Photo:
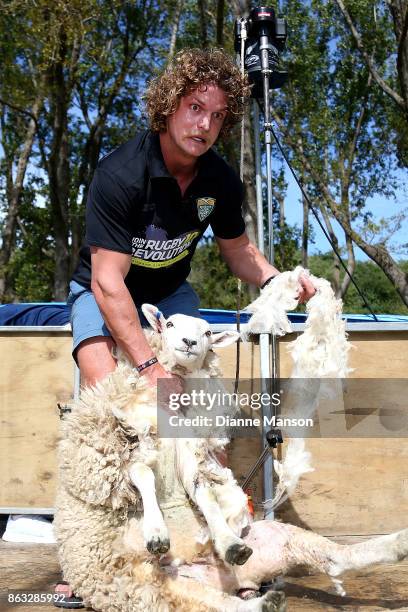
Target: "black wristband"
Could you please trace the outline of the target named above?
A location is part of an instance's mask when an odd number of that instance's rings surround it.
[[[136,365],[136,370],[140,373],[152,365],[153,365],[159,362],[158,361],[157,357],[152,357],[152,358],[137,366]]]
[[[275,274],[270,277],[262,284],[261,289],[264,289],[273,279],[277,277],[279,273]]]

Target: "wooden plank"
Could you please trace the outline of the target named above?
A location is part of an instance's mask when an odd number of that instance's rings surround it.
[[[243,482],[262,450],[262,442],[260,437],[258,438],[237,438],[231,441],[228,447],[228,463],[239,483]],[[249,342],[240,342],[240,355],[239,376],[240,380],[245,379],[255,379],[259,378],[259,345]],[[235,379],[236,371],[236,364],[237,344],[216,351],[220,358],[222,370],[225,378]],[[262,469],[260,470],[249,486],[254,503],[258,510],[263,499]]]
[[[404,438],[379,438],[330,439],[309,439],[306,446],[312,453],[315,471],[303,477],[290,501],[277,511],[282,520],[299,524],[326,534],[358,534],[385,533],[405,527],[408,510],[408,480],[406,476],[406,467],[408,455],[408,440]],[[350,353],[350,364],[354,369],[351,378],[408,378],[408,332],[356,332],[349,335],[353,347]],[[291,361],[286,345],[296,337],[292,335],[280,340],[280,364],[282,377],[290,375]],[[402,407],[408,398],[395,397],[395,406]],[[364,428],[364,420],[358,426]]]
[[[55,482],[55,449],[58,433],[57,401],[66,402],[71,397],[73,384],[73,362],[70,354],[71,340],[69,332],[49,335],[42,333],[0,333],[0,350],[3,366],[0,375],[0,415],[2,443],[0,447],[0,506],[25,508],[53,506]],[[405,525],[404,517],[407,513],[407,482],[405,468],[408,451],[406,440],[339,440],[310,440],[316,471],[306,477],[291,502],[293,509],[285,508],[283,515],[299,525],[303,523],[326,533],[384,533],[393,528],[397,529]],[[351,342],[357,347],[351,351],[351,363],[356,369],[352,376],[377,377],[380,367],[381,376],[396,377],[407,376],[408,332],[351,333]],[[234,440],[229,450],[229,463],[240,481],[260,453],[260,440],[247,438]],[[258,346],[242,342],[240,377],[247,378],[259,376],[259,359]],[[226,378],[235,376],[235,345],[219,351]],[[280,340],[280,359],[282,376],[289,373],[289,359],[285,349],[294,335]],[[253,486],[255,500],[261,500],[261,473]]]
[[[0,475],[0,506],[25,508],[36,507],[52,507],[54,503],[56,460],[55,452],[58,435],[58,415],[57,402],[66,403],[73,394],[74,366],[71,355],[71,340],[69,332],[51,335],[44,333],[32,334],[16,333],[12,335],[0,334],[0,353],[3,357],[0,373],[0,414],[1,430],[0,463],[2,467]]]
[[[312,454],[315,471],[303,476],[294,495],[278,509],[278,515],[283,521],[293,523],[319,532],[324,535],[351,535],[381,533],[402,529],[407,526],[408,502],[408,480],[406,476],[406,467],[408,459],[408,441],[399,439],[309,439],[306,447]]]
[[[289,577],[285,579],[285,591],[288,603],[288,612],[313,612],[317,611],[332,612],[340,610],[347,612],[372,612],[394,610],[392,611],[408,612],[408,595],[407,591],[408,567],[407,563],[401,563],[395,566],[384,565],[364,570],[345,573],[343,585],[347,593],[345,598],[335,594],[328,577],[320,575],[313,576]]]
[[[240,370],[239,377],[242,379],[246,379],[259,378],[259,345],[251,342],[240,342]],[[217,354],[219,355],[224,378],[235,378],[236,368],[237,343],[227,347],[217,350]]]
[[[350,354],[350,367],[355,369],[349,376],[354,378],[408,378],[408,332],[404,331],[396,332],[350,332],[349,337],[352,347]],[[289,377],[292,369],[292,363],[288,348],[288,344],[297,338],[297,334],[289,334],[279,340],[280,350],[280,374],[281,378]]]
[[[328,577],[320,575],[302,575],[286,577],[284,589],[287,597],[288,612],[333,611],[341,610],[348,612],[398,611],[408,610],[407,584],[408,580],[408,564],[404,562],[395,565],[383,565],[365,570],[350,572],[345,575],[344,584],[347,594],[344,598],[334,594]],[[51,605],[8,607],[6,597],[7,589],[29,592],[52,593],[55,582],[61,579],[55,545],[21,544],[6,543],[0,540],[0,608],[2,612],[32,612],[38,608],[42,612],[52,612],[56,609]]]

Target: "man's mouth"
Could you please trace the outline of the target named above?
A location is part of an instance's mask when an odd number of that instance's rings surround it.
[[[206,140],[205,139],[198,136],[192,136],[191,138],[192,140],[201,144],[206,144]]]

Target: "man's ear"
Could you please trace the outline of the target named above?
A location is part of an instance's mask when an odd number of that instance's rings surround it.
[[[239,332],[235,331],[226,331],[218,333],[212,335],[212,347],[216,347],[215,348],[228,346],[238,341],[240,336]]]
[[[165,326],[166,320],[160,310],[156,306],[149,304],[143,304],[141,308],[143,313],[153,330],[160,333]]]

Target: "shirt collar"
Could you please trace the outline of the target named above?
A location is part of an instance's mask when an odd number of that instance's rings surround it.
[[[166,165],[165,165],[160,145],[159,133],[150,131],[147,138],[146,157],[147,165],[150,177],[153,178],[173,178],[167,169]]]

